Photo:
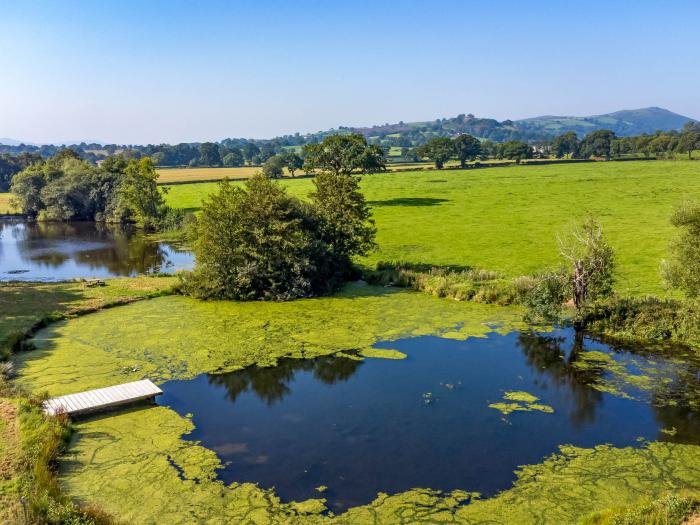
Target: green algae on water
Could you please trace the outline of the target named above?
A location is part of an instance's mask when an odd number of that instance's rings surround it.
[[[539,398],[527,392],[519,391],[508,391],[503,395],[503,399],[508,402],[491,403],[488,406],[499,411],[505,415],[518,411],[524,412],[537,411],[545,413],[553,413],[554,409],[548,405],[537,403]]]
[[[163,406],[144,410],[131,410],[109,417],[80,422],[69,454],[61,464],[61,482],[71,495],[81,501],[93,502],[128,523],[205,523],[218,524],[240,523],[315,524],[384,524],[425,522],[488,523],[508,524],[573,523],[582,515],[611,506],[634,503],[640,496],[655,497],[664,492],[681,489],[700,489],[700,446],[655,442],[639,447],[616,448],[607,446],[584,449],[569,446],[539,464],[526,466],[519,470],[514,486],[492,498],[481,499],[465,490],[449,492],[417,489],[393,495],[380,495],[370,504],[352,508],[338,516],[324,515],[322,499],[285,504],[273,492],[249,483],[234,483],[227,485],[216,479],[216,471],[221,465],[214,452],[180,437],[193,429],[192,423]]]
[[[277,303],[262,302],[201,301],[179,296],[165,297],[100,312],[66,322],[61,322],[40,331],[33,340],[38,350],[18,355],[19,381],[35,391],[47,391],[53,396],[147,378],[159,383],[173,379],[190,379],[201,373],[224,373],[253,365],[272,366],[282,357],[310,358],[342,352],[354,352],[373,357],[399,357],[398,353],[371,348],[377,342],[424,335],[440,335],[444,330],[463,340],[473,336],[485,336],[491,330],[486,323],[497,321],[511,329],[524,327],[517,310],[497,306],[447,301],[415,292],[353,284],[336,296]]]

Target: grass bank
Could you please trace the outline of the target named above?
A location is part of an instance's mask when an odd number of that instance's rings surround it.
[[[69,523],[90,525],[109,524],[113,520],[97,509],[76,507],[60,488],[55,473],[58,458],[65,450],[72,428],[66,419],[45,417],[41,409],[42,396],[9,382],[0,373],[0,523],[15,524]],[[57,320],[69,318],[109,307],[169,293],[177,278],[171,277],[140,277],[107,280],[104,287],[89,288],[80,282],[57,283],[0,283],[0,311],[4,312],[0,319],[0,361],[6,358],[13,349],[17,349],[24,338],[39,328]],[[25,497],[23,505],[19,497]]]
[[[84,282],[79,281],[56,283],[0,282],[0,311],[4,312],[0,319],[0,359],[7,358],[15,346],[28,335],[37,329],[57,320],[95,311],[104,308],[170,293],[173,287],[179,280],[175,277],[136,277],[111,279],[105,280],[105,286],[95,287],[87,287]]]
[[[371,205],[378,229],[379,250],[360,262],[372,268],[380,261],[400,261],[417,264],[491,269],[511,278],[531,274],[557,263],[556,235],[580,220],[588,212],[596,213],[604,226],[608,240],[616,251],[619,274],[617,288],[621,293],[634,295],[663,294],[659,273],[659,262],[666,257],[669,240],[676,233],[668,221],[673,207],[685,196],[700,197],[700,163],[679,161],[636,162],[632,161],[509,167],[487,170],[454,170],[387,173],[365,176],[361,187]],[[176,207],[198,209],[206,196],[217,189],[215,183],[171,186],[168,203]],[[312,179],[282,181],[292,194],[304,196],[312,189]]]

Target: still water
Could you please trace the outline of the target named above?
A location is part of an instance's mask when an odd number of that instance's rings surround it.
[[[193,264],[193,257],[189,252],[181,251],[165,243],[154,242],[148,239],[140,232],[131,228],[87,222],[55,223],[37,223],[18,221],[0,221],[0,281],[15,280],[38,281],[58,281],[79,278],[101,278],[161,272],[173,272],[179,269],[190,269]]]
[[[226,482],[257,482],[264,488],[274,487],[284,501],[324,496],[333,511],[372,501],[379,492],[395,493],[417,487],[450,490],[460,488],[489,496],[512,485],[518,465],[540,462],[564,443],[588,448],[605,442],[617,446],[638,446],[646,440],[700,443],[700,371],[700,364],[685,360],[662,359],[639,348],[613,347],[567,328],[550,333],[513,333],[459,341],[435,337],[409,338],[376,346],[400,350],[408,356],[402,360],[369,359],[357,360],[332,356],[310,360],[286,359],[271,368],[251,368],[223,375],[204,374],[192,380],[165,382],[160,402],[183,415],[191,413],[196,429],[187,437],[217,452],[224,465],[218,476]],[[512,403],[503,396],[515,390],[538,398],[535,410],[504,413],[489,404]],[[608,366],[578,366],[588,356],[609,359]],[[321,493],[315,489],[323,485],[329,488]]]

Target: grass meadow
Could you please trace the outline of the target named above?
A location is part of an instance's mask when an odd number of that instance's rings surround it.
[[[536,272],[558,263],[556,235],[564,232],[589,212],[596,214],[604,225],[609,241],[616,251],[618,268],[617,290],[634,294],[663,294],[659,271],[660,262],[667,254],[668,243],[675,232],[668,220],[673,207],[685,197],[700,198],[700,163],[677,161],[641,161],[537,166],[510,166],[497,169],[399,172],[364,176],[362,189],[372,206],[378,230],[377,240],[380,248],[362,262],[371,266],[381,261],[403,261],[441,265],[460,265],[501,271],[511,276]],[[216,182],[172,186],[167,199],[172,206],[197,210],[207,195],[216,190]],[[292,194],[304,197],[312,188],[312,179],[282,181]]]

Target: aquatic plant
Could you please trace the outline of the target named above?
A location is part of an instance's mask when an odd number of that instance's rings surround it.
[[[487,406],[500,411],[504,416],[516,411],[528,412],[531,411],[537,411],[545,413],[553,413],[554,409],[548,405],[537,403],[539,398],[527,392],[519,391],[510,391],[503,394],[503,399],[508,402],[491,403]]]

